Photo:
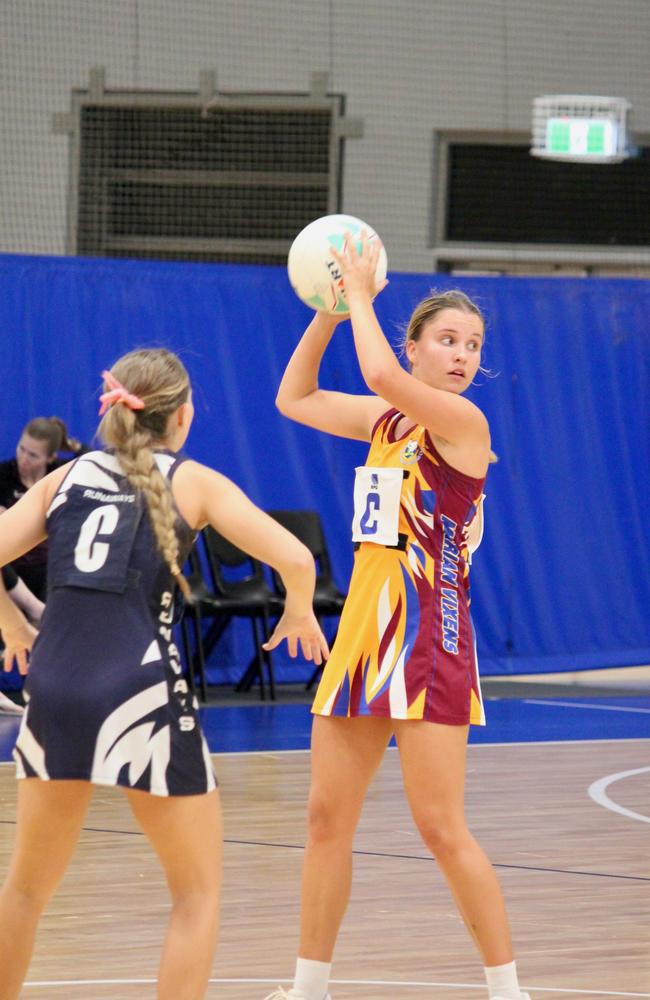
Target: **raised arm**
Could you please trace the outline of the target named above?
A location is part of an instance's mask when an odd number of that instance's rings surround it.
[[[280,575],[286,588],[285,611],[266,648],[271,649],[287,638],[290,655],[295,656],[299,642],[304,656],[318,664],[329,655],[327,644],[313,612],[313,599],[315,580],[315,565],[309,550],[292,534],[251,502],[241,489],[220,473],[194,462],[185,462],[178,470],[173,480],[173,494],[181,514],[193,528],[200,529],[209,524],[235,545],[259,560],[273,567]]]
[[[481,456],[478,463],[487,465],[489,453],[489,429],[484,415],[474,404],[457,393],[434,387],[413,376],[402,367],[384,335],[373,308],[373,297],[376,293],[374,278],[379,247],[363,237],[361,254],[357,252],[353,240],[348,240],[346,254],[334,254],[343,274],[347,300],[349,305],[356,350],[364,379],[369,388],[416,423],[424,426],[434,435],[460,449],[469,450]]]
[[[319,389],[318,378],[322,357],[340,320],[325,313],[317,312],[302,337],[287,366],[276,397],[276,405],[284,415],[298,422],[339,436],[361,440],[369,441],[372,428],[379,417],[388,408],[386,402],[374,396],[355,395]]]

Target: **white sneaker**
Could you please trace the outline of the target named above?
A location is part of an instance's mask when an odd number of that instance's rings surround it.
[[[24,713],[24,708],[14,702],[2,692],[0,692],[0,714],[12,715],[17,716],[22,716]]]

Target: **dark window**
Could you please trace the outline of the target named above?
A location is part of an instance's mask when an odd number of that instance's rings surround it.
[[[321,187],[267,187],[261,177],[259,185],[251,186],[224,185],[220,186],[174,185],[140,182],[110,182],[107,186],[107,228],[110,236],[174,237],[212,239],[291,239],[313,218],[327,214],[327,190]]]
[[[145,107],[82,105],[81,114],[76,252],[83,254],[159,257],[163,259],[283,261],[293,236],[310,221],[340,207],[332,202],[331,173],[338,181],[338,164],[331,154],[333,107],[322,109],[213,108],[205,117],[197,106]],[[287,246],[264,246],[268,241],[280,241]],[[236,246],[223,245],[228,240],[238,241]]]
[[[554,162],[533,157],[526,146],[450,143],[448,152],[447,207],[444,239],[468,242],[632,246],[647,246],[650,242],[650,148],[641,148],[639,156],[617,164],[601,165]]]

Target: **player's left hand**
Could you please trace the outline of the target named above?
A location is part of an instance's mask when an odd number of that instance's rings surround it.
[[[275,648],[286,638],[289,653],[292,658],[296,658],[299,645],[304,658],[319,665],[329,657],[329,648],[318,622],[313,612],[305,616],[297,616],[285,610],[268,641],[262,645],[263,650],[270,651]]]
[[[5,645],[3,670],[10,673],[15,662],[21,675],[25,675],[28,670],[28,653],[31,649],[38,633],[36,629],[30,624],[26,622],[18,627],[11,629],[3,629],[2,636]]]

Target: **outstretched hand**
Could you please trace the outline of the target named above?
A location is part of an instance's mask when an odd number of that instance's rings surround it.
[[[25,675],[28,670],[28,652],[32,647],[38,633],[32,625],[26,621],[18,627],[11,629],[3,628],[2,637],[5,644],[4,657],[4,672],[11,672],[15,660],[20,674]]]
[[[299,643],[303,655],[306,659],[319,665],[329,657],[329,647],[313,611],[305,616],[297,616],[285,610],[268,641],[262,645],[263,650],[270,651],[278,646],[286,638],[289,655],[294,659],[297,655]]]
[[[385,279],[378,281],[376,277],[376,272],[382,247],[381,241],[377,238],[370,241],[366,230],[362,228],[360,236],[361,248],[359,252],[355,239],[350,232],[346,232],[344,244],[340,253],[332,247],[332,254],[338,265],[343,279],[346,297],[355,292],[366,292],[372,301],[386,286],[389,280]]]

